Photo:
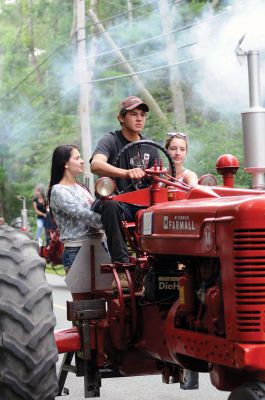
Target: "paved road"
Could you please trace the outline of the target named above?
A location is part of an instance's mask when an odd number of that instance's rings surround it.
[[[101,400],[159,400],[163,399],[170,400],[200,400],[208,398],[210,400],[227,400],[229,393],[217,391],[210,383],[208,374],[200,374],[200,386],[199,390],[191,391],[186,391],[180,390],[178,384],[165,385],[161,381],[161,376],[154,376],[138,377],[105,379],[102,381],[101,396]],[[47,279],[52,287],[53,291],[54,310],[57,320],[57,329],[61,329],[72,325],[66,319],[66,309],[65,304],[66,300],[71,300],[71,296],[64,283],[64,278],[53,275],[47,275]],[[56,397],[58,400],[63,398],[67,400],[79,400],[84,399],[83,378],[78,378],[73,374],[69,374],[65,385],[70,391],[69,396],[63,397]]]

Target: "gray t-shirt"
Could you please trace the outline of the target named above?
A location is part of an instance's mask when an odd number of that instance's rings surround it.
[[[91,205],[92,201],[89,201],[89,192],[87,197],[85,194],[84,189],[78,183],[70,186],[61,184],[57,184],[52,187],[51,193],[50,204],[51,209],[60,232],[60,239],[62,242],[69,241],[80,241],[85,239],[98,233],[98,230],[102,229],[101,216],[91,210]]]
[[[153,166],[155,159],[159,162],[159,158],[158,149],[147,144],[134,146],[123,154],[121,156],[119,160],[115,166],[128,170],[134,168],[149,168]],[[90,162],[96,154],[102,154],[106,156],[108,164],[113,165],[115,159],[120,150],[130,143],[123,135],[121,130],[110,132],[104,135],[99,141],[91,157]],[[129,179],[114,178],[119,191],[123,191],[133,182]],[[130,188],[130,192],[134,190],[149,186],[150,182],[145,183],[145,178],[141,179],[135,186]],[[140,134],[141,140],[145,140],[145,138]]]

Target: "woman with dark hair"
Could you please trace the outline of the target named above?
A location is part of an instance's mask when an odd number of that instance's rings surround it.
[[[102,233],[98,230],[102,229],[101,216],[90,209],[93,202],[93,198],[86,187],[77,182],[77,177],[83,173],[84,161],[81,159],[78,147],[74,145],[60,145],[54,150],[52,159],[50,185],[49,184],[48,199],[50,208],[60,232],[60,240],[64,243],[63,261],[64,269],[67,274],[84,241],[89,237],[95,236]]]

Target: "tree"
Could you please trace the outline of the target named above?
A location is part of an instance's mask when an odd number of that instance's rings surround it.
[[[182,127],[186,125],[186,116],[183,93],[182,91],[180,75],[178,67],[176,64],[177,60],[177,52],[176,43],[173,34],[169,33],[173,31],[173,22],[174,14],[172,8],[170,9],[169,5],[167,0],[159,0],[159,8],[161,17],[162,31],[165,36],[166,52],[167,59],[169,65],[174,65],[174,68],[169,68],[169,82],[172,99],[173,117],[174,121],[174,125]]]
[[[115,50],[117,56],[122,62],[122,69],[130,75],[135,84],[142,96],[156,115],[163,121],[166,121],[167,119],[165,115],[156,101],[153,97],[150,92],[145,86],[123,54],[105,29],[102,23],[101,24],[94,12],[90,9],[89,14],[93,23],[96,25],[96,29],[98,33],[102,34],[105,39],[110,47]]]
[[[107,1],[85,0],[86,8],[87,76],[89,118],[85,125],[90,125],[92,148],[103,133],[112,128],[119,100],[130,93],[141,96],[151,105],[152,111],[148,116],[145,135],[163,144],[165,131],[174,127],[180,128],[186,125],[190,141],[190,148],[187,166],[196,171],[200,175],[209,171],[215,173],[215,160],[223,152],[234,152],[242,164],[242,139],[238,123],[233,125],[227,121],[220,124],[220,114],[206,105],[203,99],[195,94],[193,87],[185,77],[196,73],[196,63],[189,71],[187,63],[176,65],[181,56],[178,44],[180,33],[172,34],[172,30],[178,30],[184,38],[189,38],[189,26],[199,19],[205,7],[211,7],[214,12],[225,5],[225,1],[199,1],[195,0],[170,2],[159,0],[142,4],[139,0],[116,0],[110,8]],[[72,2],[56,0],[18,0],[12,3],[0,0],[0,165],[0,209],[8,221],[19,214],[20,205],[15,196],[19,194],[31,198],[33,188],[37,182],[48,186],[52,151],[60,143],[74,143],[83,148],[78,112],[79,88],[75,73],[76,38],[73,34],[76,28],[72,23],[76,19]],[[249,185],[249,178],[239,171],[237,182],[243,185]],[[84,156],[89,159],[89,151],[84,151]]]

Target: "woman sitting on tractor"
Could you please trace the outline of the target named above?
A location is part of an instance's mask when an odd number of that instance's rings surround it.
[[[178,180],[191,186],[196,186],[198,183],[198,178],[196,174],[192,171],[185,168],[183,164],[187,154],[188,148],[188,143],[186,134],[182,132],[171,132],[166,134],[167,138],[165,143],[165,147],[173,159],[175,165],[176,171],[176,177]]]
[[[83,185],[77,182],[77,177],[83,173],[84,161],[81,159],[78,147],[74,145],[60,145],[54,150],[52,159],[50,185],[49,186],[48,197],[50,208],[60,232],[60,239],[64,245],[64,250],[62,260],[66,274],[68,272],[84,241],[88,238],[103,233],[99,231],[102,227],[101,216],[90,209],[93,202],[93,198],[87,188]]]

